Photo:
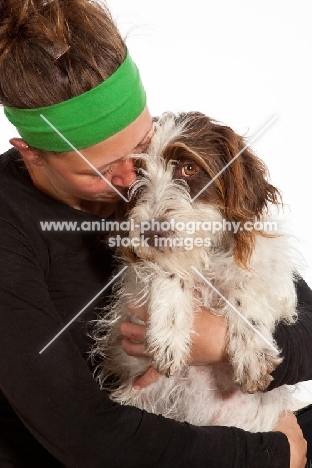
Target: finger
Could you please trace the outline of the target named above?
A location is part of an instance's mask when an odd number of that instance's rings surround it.
[[[133,386],[132,385],[133,390],[141,390],[147,387],[151,384],[155,382],[160,376],[160,374],[152,367],[150,367],[143,375],[134,381]]]
[[[130,356],[141,357],[146,357],[145,347],[144,343],[135,343],[127,338],[123,338],[121,344],[123,350],[126,354]]]
[[[299,427],[295,415],[289,410],[287,410],[280,414],[276,423],[273,429],[271,430],[275,432],[278,431],[284,432],[283,431],[285,427],[285,424],[292,424]]]
[[[132,315],[134,315],[144,322],[147,320],[147,312],[145,308],[143,307],[135,307],[133,303],[129,303],[127,306],[129,311]]]
[[[122,336],[131,340],[143,343],[145,342],[146,328],[146,326],[127,322],[123,322],[120,327],[120,333]]]

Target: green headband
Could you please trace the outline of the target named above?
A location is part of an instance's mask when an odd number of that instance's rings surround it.
[[[140,78],[139,71],[127,52],[125,60],[111,76],[98,86],[78,96],[51,106],[32,109],[24,109],[5,107],[4,111],[7,118],[17,129],[20,135],[30,146],[49,151],[68,151],[72,149],[62,138],[47,122],[48,121],[76,148],[80,149],[91,146],[104,140],[115,134],[129,125],[142,113],[146,104],[146,95]],[[46,122],[41,116],[45,116]]]

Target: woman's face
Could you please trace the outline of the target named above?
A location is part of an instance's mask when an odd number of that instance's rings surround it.
[[[129,186],[136,178],[132,159],[127,158],[132,154],[145,152],[153,134],[152,117],[146,107],[140,116],[126,128],[104,141],[79,151],[88,160],[86,161],[74,150],[59,156],[52,154],[42,160],[40,167],[41,189],[43,184],[49,184],[48,190],[53,192],[58,198],[65,201],[71,200],[81,200],[111,202],[117,202],[120,198],[120,193],[125,194]],[[107,180],[103,179],[88,163],[89,161]]]

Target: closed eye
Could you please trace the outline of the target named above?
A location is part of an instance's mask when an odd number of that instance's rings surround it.
[[[99,178],[106,177],[109,172],[109,169],[108,169],[104,171],[103,172],[102,170],[100,174],[99,174],[95,172],[92,175],[90,172],[89,176],[92,178]]]

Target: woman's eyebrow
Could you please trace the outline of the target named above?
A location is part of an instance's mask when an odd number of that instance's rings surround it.
[[[145,146],[147,142],[150,142],[147,138],[153,127],[153,122],[151,126],[142,139],[132,150],[133,151]],[[103,165],[97,168],[96,169],[100,172],[105,171],[105,169],[109,168],[110,165],[127,158],[127,156],[123,156],[117,160],[111,162]],[[76,172],[76,174],[86,175],[93,174],[95,171],[92,169],[87,169],[80,171]]]
[[[133,151],[137,149],[138,149],[146,144],[146,138],[148,142],[148,139],[147,138],[149,134],[153,128],[154,124],[154,121],[151,126],[145,135],[142,139],[133,149]]]

